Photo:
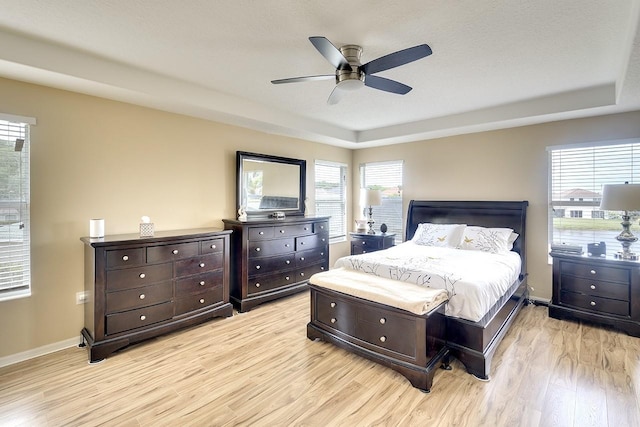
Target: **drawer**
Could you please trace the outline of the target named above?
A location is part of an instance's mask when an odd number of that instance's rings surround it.
[[[171,319],[173,317],[174,309],[173,302],[166,302],[156,305],[147,307],[109,315],[106,316],[106,334],[110,335],[141,327]]]
[[[328,234],[329,232],[329,222],[327,221],[321,221],[323,222],[314,223],[313,226],[313,230],[314,234]]]
[[[248,240],[256,240],[269,239],[274,237],[274,226],[268,226],[266,227],[253,227],[249,228],[248,235]]]
[[[208,254],[222,252],[224,249],[224,239],[220,238],[216,238],[218,239],[213,239],[202,241],[200,243],[201,250],[201,254]]]
[[[284,238],[280,239],[251,241],[249,243],[249,257],[261,257],[279,255],[288,253],[294,251],[294,238]]]
[[[307,251],[295,252],[296,264],[297,267],[303,267],[319,262],[324,261],[327,253],[328,253],[328,246],[324,247]]]
[[[223,270],[203,274],[189,277],[177,280],[176,283],[176,297],[181,297],[188,294],[197,293],[223,284]]]
[[[191,243],[186,243],[152,246],[147,248],[147,262],[150,263],[165,262],[193,257],[199,254],[199,242],[189,242]]]
[[[295,250],[298,251],[306,250],[318,247],[325,247],[328,243],[328,235],[321,234],[323,235],[314,234],[316,235],[305,236],[296,238]]]
[[[274,237],[285,237],[289,236],[293,237],[298,236],[311,235],[313,232],[313,223],[303,223],[301,224],[284,225],[274,226]]]
[[[190,295],[176,299],[176,309],[175,311],[176,315],[181,315],[186,313],[213,305],[218,303],[223,302],[223,286],[218,286],[202,293]]]
[[[564,261],[560,261],[560,270],[561,274],[570,274],[580,277],[621,283],[626,284],[630,284],[630,273],[628,269],[585,264]]]
[[[301,269],[296,270],[296,277],[298,282],[307,280],[314,274],[328,270],[328,267],[326,262],[322,263],[308,266]]]
[[[249,278],[260,274],[264,274],[276,271],[289,270],[295,268],[295,257],[293,253],[276,257],[256,258],[250,258],[248,262],[248,272]]]
[[[149,286],[129,290],[113,292],[106,293],[106,311],[108,314],[157,304],[169,301],[173,298],[173,287],[171,281]]]
[[[138,266],[145,264],[145,253],[144,248],[135,248],[131,249],[111,250],[106,251],[106,258],[107,268],[122,268]]]
[[[315,316],[317,321],[331,328],[345,333],[350,335],[354,334],[356,327],[355,307],[349,303],[337,298],[331,298],[319,292],[316,295]]]
[[[379,238],[358,237],[352,240],[352,245],[362,247],[364,251],[372,250],[371,251],[379,250],[383,248],[383,240]]]
[[[189,275],[202,273],[222,268],[223,264],[223,253],[217,253],[209,255],[201,256],[175,262],[176,277],[181,277]]]
[[[414,358],[416,355],[415,339],[409,339],[416,336],[416,325],[414,319],[400,317],[390,313],[378,312],[371,312],[371,309],[359,308],[355,330],[355,337],[374,345]]]
[[[285,271],[287,272],[282,272],[254,277],[249,279],[247,283],[247,291],[248,295],[252,295],[291,285],[297,283],[295,271]]]
[[[620,300],[629,301],[629,285],[613,282],[606,282],[598,280],[593,280],[567,275],[561,275],[561,290],[565,291],[578,292],[583,294],[597,296],[605,298],[611,298]]]
[[[146,286],[155,283],[166,281],[172,279],[172,264],[159,264],[154,265],[138,267],[127,269],[106,271],[106,287],[107,291],[112,291],[136,288]]]
[[[560,302],[562,305],[571,306],[580,309],[585,309],[593,312],[607,314],[612,314],[622,316],[629,316],[630,313],[628,301],[623,301],[586,295],[578,293],[562,291],[560,295]]]

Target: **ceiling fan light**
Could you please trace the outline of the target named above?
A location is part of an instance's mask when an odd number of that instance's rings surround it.
[[[338,87],[339,86],[341,90],[350,91],[358,90],[364,86],[364,82],[362,80],[358,79],[351,79],[347,80],[344,80],[338,83]]]

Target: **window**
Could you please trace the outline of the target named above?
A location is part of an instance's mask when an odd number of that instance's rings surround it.
[[[343,164],[317,160],[315,164],[315,215],[330,216],[330,243],[333,243],[346,240],[346,186],[347,166]]]
[[[11,299],[30,295],[30,183],[29,128],[29,124],[5,120],[5,116],[0,115],[0,300]]]
[[[360,165],[360,170],[361,188],[376,189],[381,190],[382,200],[382,206],[373,206],[373,218],[375,221],[374,229],[378,231],[382,223],[387,225],[387,233],[396,233],[395,239],[397,244],[403,240],[403,227],[404,223],[403,216],[402,189],[403,171],[403,161],[389,161],[385,162],[368,163]],[[366,208],[361,205],[360,208],[364,210]],[[366,218],[364,211],[362,217]]]
[[[615,238],[621,231],[621,212],[599,210],[603,185],[607,184],[640,183],[640,140],[628,140],[559,147],[548,147],[550,168],[549,193],[549,243],[564,243],[581,245],[586,252],[586,244],[604,241],[607,245],[607,252],[612,254],[621,250],[621,245]],[[630,212],[634,220],[631,229],[633,233],[640,236],[637,219],[640,212]]]

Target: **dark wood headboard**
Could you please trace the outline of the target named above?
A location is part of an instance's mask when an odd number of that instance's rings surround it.
[[[472,226],[495,227],[504,227],[513,229],[520,236],[514,243],[513,250],[520,254],[522,261],[521,278],[526,275],[526,211],[529,201],[424,201],[412,200],[409,205],[406,228],[406,240],[410,240],[413,236],[419,223],[437,223],[446,224],[450,223],[465,224]]]

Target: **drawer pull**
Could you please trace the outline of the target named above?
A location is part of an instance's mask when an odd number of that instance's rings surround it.
[[[286,233],[285,232],[285,230],[281,229],[278,231],[282,234]]]
[[[363,246],[367,244],[366,243],[365,241],[362,241],[362,244]]]
[[[258,246],[255,250],[256,252],[260,252],[261,250],[260,246],[259,248]]]
[[[141,315],[140,318],[141,322],[142,321],[146,320],[146,316],[145,315]]]
[[[321,252],[320,255],[323,256],[324,256],[324,252]]]
[[[204,268],[205,267],[205,263],[201,262],[199,265],[199,267]]]
[[[205,285],[205,281],[200,281],[199,284],[200,286],[204,286]]]
[[[321,239],[323,243],[324,242],[327,240],[324,238]]]
[[[140,294],[139,297],[139,299],[143,300],[144,298],[145,300],[146,295],[144,294]]]
[[[304,241],[302,241],[301,240],[300,245],[304,245]]]
[[[596,288],[596,286],[592,284],[591,286],[590,284],[590,289],[595,290]]]
[[[123,261],[128,261],[129,259],[130,258],[126,255],[125,254],[122,258]]]
[[[138,276],[142,279],[144,279],[146,277],[145,273],[142,273]]]
[[[336,323],[337,319],[335,318],[331,318],[331,320],[330,320],[332,324]]]
[[[264,233],[265,232],[261,231],[257,234],[262,235],[264,235]]]
[[[303,261],[306,259],[303,257],[301,257],[300,260]]]
[[[180,252],[176,249],[175,248],[172,252],[172,254],[176,255],[177,254]]]
[[[324,229],[324,226],[322,225],[321,224],[320,229]]]
[[[386,336],[382,336],[381,335],[380,340],[382,343],[386,342],[387,338]]]
[[[330,305],[331,308],[335,308],[336,307],[336,303],[335,302],[331,302]]]
[[[257,265],[256,268],[258,270],[262,267],[259,265]]]
[[[306,275],[304,274],[306,273],[302,272],[301,271],[300,276],[304,276],[303,277]]]
[[[386,323],[386,319],[383,317],[384,318],[380,318],[379,322],[381,323],[379,324],[384,324]]]
[[[261,286],[260,283],[256,283],[255,286],[257,288],[259,288]]]
[[[326,267],[322,266],[319,268],[323,271],[326,269],[324,268]]]
[[[214,244],[213,244],[209,247],[212,249],[216,249],[217,246]]]
[[[596,304],[596,302],[592,301],[590,303],[591,306],[595,306]]]
[[[286,248],[290,247],[290,244],[286,243],[288,244],[285,244],[285,247],[288,247]]]
[[[309,228],[305,226],[304,229],[304,231],[308,231],[309,229]]]
[[[206,303],[205,302],[205,299],[201,299],[198,301],[202,304]]]
[[[288,282],[290,280],[290,276],[286,276],[285,278]]]
[[[590,274],[595,275],[596,274],[596,270],[592,270],[594,269],[590,270]]]
[[[290,260],[286,260],[285,262],[286,264],[290,264]]]

